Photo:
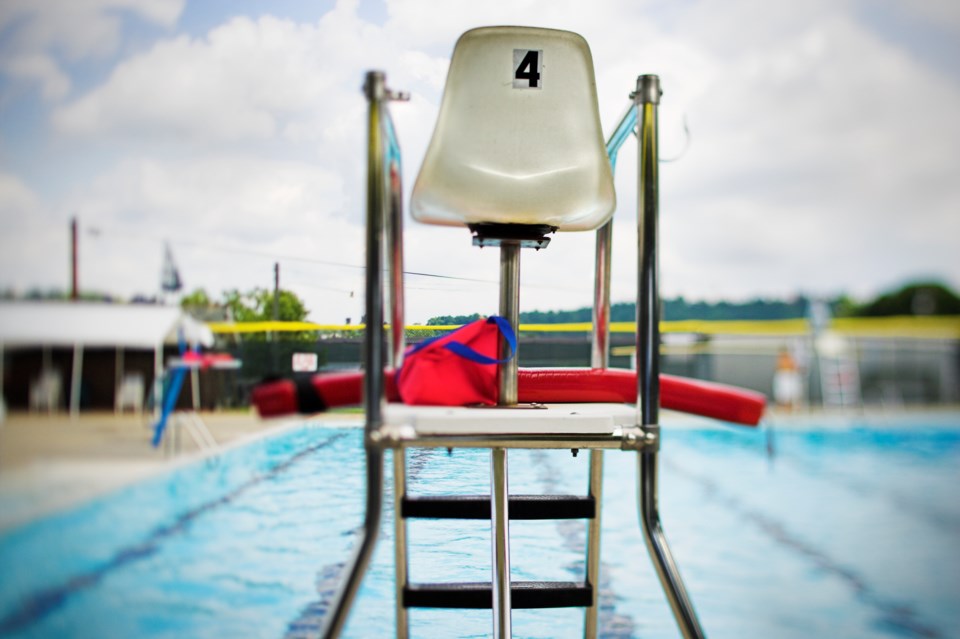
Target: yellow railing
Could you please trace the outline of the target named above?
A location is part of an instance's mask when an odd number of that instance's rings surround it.
[[[908,338],[919,339],[960,339],[960,316],[914,317],[910,316],[875,318],[838,318],[831,321],[829,329],[850,337]],[[810,324],[804,319],[761,321],[720,321],[690,320],[661,322],[661,331],[665,333],[689,333],[711,335],[796,336],[810,334]],[[291,322],[268,321],[236,323],[208,323],[215,334],[242,334],[266,332],[309,332],[342,333],[363,331],[364,325],[341,325],[306,322]],[[592,331],[591,322],[548,324],[521,324],[520,332],[539,333],[583,333]],[[445,331],[455,329],[460,325],[429,326],[425,325],[408,325],[406,331]],[[635,322],[612,322],[610,328],[612,333],[635,333]]]

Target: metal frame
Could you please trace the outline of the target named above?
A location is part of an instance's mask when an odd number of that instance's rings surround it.
[[[323,637],[339,636],[375,546],[382,513],[384,448],[394,449],[394,500],[398,548],[406,539],[406,525],[398,513],[405,485],[405,448],[410,447],[491,447],[493,637],[510,637],[510,594],[507,448],[591,448],[589,491],[600,507],[603,448],[638,451],[638,485],[641,528],[652,560],[682,635],[690,639],[704,636],[660,524],[657,500],[659,437],[659,319],[657,235],[658,231],[657,110],[661,93],[657,75],[640,75],[631,103],[606,147],[613,166],[619,149],[632,132],[638,134],[638,320],[637,346],[638,399],[635,423],[606,431],[569,429],[549,433],[503,429],[480,432],[427,434],[409,426],[384,423],[384,365],[400,365],[403,345],[402,254],[402,216],[400,186],[400,154],[386,102],[405,97],[387,90],[383,72],[368,72],[364,88],[369,103],[366,262],[366,329],[364,339],[364,365],[365,447],[367,467],[366,513],[358,544],[327,616]],[[598,230],[596,267],[592,366],[603,368],[608,364],[612,224]],[[501,313],[518,328],[519,245],[501,245]],[[586,610],[585,636],[595,637],[599,569],[600,527],[599,516],[588,527],[587,556],[587,579],[594,587],[594,605]],[[406,550],[397,549],[397,637],[408,636],[407,615],[401,600],[408,570]],[[385,355],[382,269],[386,251],[390,260],[391,352]],[[516,357],[511,365],[503,368],[499,379],[500,403],[506,407],[516,403]]]
[[[402,501],[406,491],[406,449],[395,449],[393,453],[394,479],[394,493],[395,561],[395,595],[396,635],[398,639],[406,639],[409,635],[409,619],[406,606],[404,604],[404,591],[408,584],[407,528],[406,519],[400,515],[402,511]]]
[[[366,243],[366,284],[365,291],[366,329],[363,342],[365,427],[364,440],[366,464],[366,500],[365,517],[354,553],[347,565],[346,574],[333,600],[323,631],[324,637],[337,637],[341,633],[374,549],[381,524],[383,489],[383,448],[375,443],[375,435],[382,425],[384,394],[383,290],[382,273],[385,224],[397,222],[401,215],[390,215],[388,208],[391,203],[387,196],[387,174],[384,152],[388,135],[385,130],[390,119],[385,102],[401,97],[387,90],[384,72],[373,71],[367,74],[363,90],[368,100],[368,149]],[[399,239],[400,233],[395,229],[391,236]]]
[[[660,523],[658,504],[659,409],[660,399],[659,377],[660,309],[658,286],[658,227],[659,205],[658,158],[658,106],[662,92],[657,75],[643,75],[638,78],[634,96],[639,122],[638,171],[638,240],[640,247],[638,254],[637,343],[638,403],[637,425],[642,428],[648,440],[656,443],[638,452],[641,524],[648,549],[678,625],[685,639],[705,637],[668,545]]]
[[[508,501],[509,497],[507,455],[506,448],[496,447],[491,452],[491,545],[493,633],[494,639],[507,638],[512,636],[511,569]]]

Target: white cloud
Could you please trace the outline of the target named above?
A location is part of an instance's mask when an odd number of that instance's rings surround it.
[[[301,162],[270,160],[249,156],[225,155],[162,161],[148,158],[126,160],[65,200],[63,209],[79,212],[84,233],[82,280],[84,289],[110,291],[126,296],[157,293],[163,240],[170,240],[187,289],[206,288],[213,296],[228,288],[247,290],[254,286],[272,287],[272,268],[275,260],[301,274],[283,284],[301,294],[315,312],[314,318],[340,322],[342,312],[328,307],[324,300],[328,295],[349,306],[349,291],[358,289],[359,270],[341,266],[361,263],[362,229],[340,211],[346,200],[341,177],[319,167]],[[316,262],[291,259],[299,256]]]
[[[222,253],[200,244],[215,242],[273,255],[303,255],[354,265],[361,261],[365,106],[360,88],[366,69],[385,69],[391,88],[411,91],[412,101],[392,107],[403,150],[408,193],[431,133],[452,45],[463,29],[489,24],[535,24],[578,31],[592,44],[604,125],[611,129],[640,73],[658,72],[666,89],[661,111],[662,155],[674,157],[683,145],[682,120],[689,120],[693,143],[679,162],[661,165],[663,292],[715,298],[847,290],[862,295],[915,274],[938,273],[960,283],[953,241],[960,233],[957,137],[958,85],[906,50],[874,33],[845,2],[767,3],[753,0],[668,6],[627,1],[487,3],[390,1],[385,25],[369,24],[359,16],[357,2],[344,1],[310,25],[267,16],[231,18],[202,37],[173,36],[117,63],[108,79],[55,111],[52,122],[71,144],[101,148],[110,140],[120,149],[109,170],[51,209],[78,211],[84,223],[105,228],[85,269],[94,282],[130,291],[156,285],[162,237],[195,237],[199,243],[173,245],[189,286],[248,288],[243,279],[269,287],[273,257]],[[566,308],[590,304],[593,234],[560,235],[546,252],[524,254],[524,308]],[[497,279],[497,253],[470,248],[468,233],[407,224],[408,269],[487,281]],[[282,267],[320,319],[359,318],[359,270],[292,261]],[[410,277],[410,319],[496,309],[496,287],[489,283]],[[635,143],[629,141],[619,159],[613,298],[623,300],[635,296]],[[116,249],[109,230],[154,238]],[[49,92],[62,91],[51,74]],[[38,79],[50,69],[36,62]]]
[[[66,220],[60,220],[45,207],[41,198],[16,176],[0,172],[0,271],[3,275],[0,290],[11,286],[22,293],[35,286],[56,287],[65,290],[68,280],[68,228]]]
[[[0,70],[14,78],[39,83],[43,97],[49,100],[61,99],[67,94],[70,84],[56,58],[61,56],[71,61],[102,57],[116,52],[122,39],[122,14],[132,14],[147,22],[164,27],[172,27],[182,11],[185,0],[72,0],[68,2],[41,2],[30,0],[8,0],[0,5],[0,31],[11,30],[9,37],[0,49],[2,56]]]
[[[960,236],[960,222],[955,213],[960,197],[960,187],[953,178],[960,166],[955,144],[960,128],[950,113],[960,105],[959,87],[845,17],[838,16],[803,25],[776,45],[739,55],[692,110],[694,144],[687,158],[664,172],[665,225],[673,230],[671,257],[664,270],[690,271],[683,263],[693,258],[700,271],[710,274],[709,263],[719,264],[731,275],[723,282],[690,274],[684,280],[673,279],[675,291],[695,295],[747,295],[751,290],[782,294],[791,288],[875,293],[878,288],[911,275],[937,272],[958,280],[953,248],[942,238]]]
[[[133,222],[145,233],[182,228],[186,233],[214,234],[226,232],[262,238],[264,233],[293,233],[316,232],[324,219],[339,211],[344,199],[340,177],[315,166],[297,162],[270,160],[247,156],[230,155],[162,161],[146,158],[126,160],[69,200],[69,208],[84,211],[84,217],[92,224],[111,222]]]
[[[63,132],[85,136],[120,135],[128,138],[177,136],[194,144],[270,139],[282,133],[289,142],[338,140],[344,130],[356,133],[356,125],[343,125],[364,109],[360,86],[363,72],[387,61],[407,60],[410,70],[396,73],[438,90],[438,77],[445,64],[419,52],[403,52],[382,29],[360,21],[351,3],[342,3],[315,24],[300,24],[267,16],[254,20],[238,16],[199,39],[183,37],[159,42],[153,49],[118,65],[107,82],[55,112],[54,123]]]
[[[956,3],[952,0],[929,0],[919,3],[902,0],[896,1],[894,0],[888,3],[899,9],[922,19],[937,27],[952,31],[956,34],[960,33],[960,12]]]
[[[5,224],[11,224],[22,223],[34,217],[41,209],[40,201],[38,197],[22,180],[15,176],[7,173],[0,173],[0,209],[4,212],[3,219]]]
[[[12,77],[20,80],[38,84],[43,97],[48,100],[57,100],[67,95],[71,87],[71,83],[69,79],[50,56],[38,53],[14,56],[2,64],[4,71]]]

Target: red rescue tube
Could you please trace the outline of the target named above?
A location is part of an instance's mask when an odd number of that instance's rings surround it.
[[[620,369],[580,369],[545,368],[541,369],[520,369],[518,380],[518,400],[525,403],[532,402],[552,403],[593,402],[633,403],[637,402],[637,380],[635,371]],[[663,374],[659,376],[661,407],[755,427],[760,422],[767,398],[761,393],[726,385]]]
[[[635,403],[637,396],[636,373],[621,369],[579,369],[545,368],[541,369],[520,369],[518,376],[518,400],[524,403],[592,403],[596,402]],[[297,413],[321,412],[333,407],[361,404],[362,400],[363,373],[358,371],[316,375],[312,377],[262,383],[253,390],[252,401],[262,416],[266,417]],[[767,398],[760,393],[726,385],[668,375],[660,375],[661,406],[666,408],[754,427],[761,420]],[[394,371],[385,371],[385,389],[388,401],[400,401]]]
[[[251,401],[262,417],[273,417],[297,413],[312,413],[323,412],[331,408],[358,405],[362,403],[363,393],[363,371],[346,371],[342,372],[320,374],[309,377],[302,377],[267,381],[257,385],[251,392]],[[400,397],[396,384],[394,371],[388,369],[385,373],[385,391],[389,402],[400,402]]]

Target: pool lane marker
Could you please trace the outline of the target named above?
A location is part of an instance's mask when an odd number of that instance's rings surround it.
[[[158,526],[143,542],[120,549],[108,562],[87,572],[79,574],[56,586],[39,590],[25,597],[19,608],[0,620],[0,636],[19,631],[43,619],[64,605],[71,596],[80,591],[95,586],[107,575],[134,562],[149,557],[158,551],[164,541],[185,531],[192,522],[201,516],[230,503],[253,487],[282,473],[301,460],[348,435],[344,432],[335,434],[323,441],[305,448],[261,474],[255,476],[220,497],[204,503],[181,514],[171,523]]]
[[[638,624],[631,614],[616,610],[619,598],[614,590],[611,577],[613,567],[601,559],[597,589],[597,636],[607,639],[631,639],[638,635]],[[557,467],[550,455],[540,449],[531,449],[532,463],[537,467],[537,479],[545,494],[564,492],[559,477],[563,476],[563,471]],[[586,530],[588,525],[585,521],[563,520],[556,520],[555,525],[566,549],[586,555]],[[582,574],[585,579],[586,559],[579,559],[566,567],[576,580]],[[598,507],[598,517],[602,507],[601,503]]]
[[[749,507],[736,497],[723,491],[713,479],[700,475],[681,466],[674,461],[663,459],[660,465],[702,487],[705,493],[745,520],[750,522],[775,542],[811,562],[826,573],[838,578],[850,588],[861,601],[879,613],[881,624],[897,635],[925,639],[939,639],[946,636],[938,629],[918,619],[919,615],[909,604],[882,597],[855,571],[842,565],[824,552],[802,540],[773,517]]]
[[[347,565],[343,561],[324,565],[316,575],[317,598],[304,606],[295,619],[289,621],[283,639],[305,639],[318,636],[323,626],[323,620],[328,612],[340,583],[342,574]],[[407,458],[407,477],[408,487],[416,482],[421,472],[438,450],[430,448],[412,448]],[[344,536],[355,537],[363,527],[358,526],[345,532]],[[392,536],[391,527],[388,523],[385,534],[388,539]],[[384,495],[388,502],[393,502],[389,495]],[[392,454],[398,454],[396,448]]]
[[[820,469],[820,474],[829,480],[832,487],[841,486],[861,498],[871,498],[885,501],[894,509],[908,513],[946,534],[951,534],[960,539],[960,518],[933,505],[921,503],[913,497],[897,492],[893,489],[839,473]],[[777,452],[778,456],[783,458],[795,468],[805,470],[807,462],[800,454]]]

